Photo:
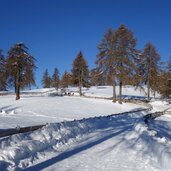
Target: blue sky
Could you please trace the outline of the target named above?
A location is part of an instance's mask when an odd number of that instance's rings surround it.
[[[66,70],[70,71],[72,66],[72,62],[80,50],[82,50],[90,68],[93,68],[95,59],[98,52],[97,46],[102,39],[104,34],[107,30],[109,28],[117,29],[120,24],[125,24],[129,29],[133,31],[137,41],[137,48],[142,49],[147,42],[153,43],[157,48],[163,61],[167,61],[171,54],[171,1],[169,0],[0,0],[0,20],[1,24],[0,29],[0,48],[6,53],[12,45],[18,42],[24,42],[29,47],[29,51],[37,60],[36,82],[40,87],[42,74],[47,67],[51,75],[56,66],[60,71],[61,75]]]

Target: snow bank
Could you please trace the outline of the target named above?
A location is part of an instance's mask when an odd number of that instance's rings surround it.
[[[90,133],[99,129],[110,129],[110,128],[123,126],[127,123],[131,124],[137,118],[137,114],[131,113],[133,114],[118,115],[113,117],[109,117],[103,116],[79,120],[69,121],[58,123],[49,124],[42,128],[36,131],[29,133],[14,135],[7,138],[1,139],[0,144],[0,170],[4,170],[9,169],[13,170],[19,168],[25,168],[33,164],[35,160],[43,159],[49,153],[58,151],[59,153],[63,149],[65,149],[76,142],[83,137]],[[138,116],[144,115],[142,111]]]
[[[163,171],[164,170],[170,171],[171,169],[171,141],[167,141],[165,137],[160,137],[157,135],[157,131],[153,130],[148,130],[148,128],[147,126],[141,119],[135,123],[133,131],[128,134],[125,138],[129,141],[136,141],[136,144],[134,144],[134,148],[138,151],[143,147],[143,151],[145,151],[147,155],[148,154],[152,155],[155,160],[159,163]]]
[[[38,159],[43,157],[43,153],[46,152],[51,152],[58,151],[62,149],[62,146],[68,146],[73,143],[77,141],[78,138],[84,134],[92,132],[94,130],[104,126],[104,124],[108,125],[106,118],[98,119],[100,118],[92,118],[90,119],[85,119],[78,121],[71,121],[53,124],[49,124],[41,129],[38,130],[31,133],[14,135],[12,136],[7,138],[1,139],[0,144],[0,170],[3,170],[10,169],[14,170],[18,168],[24,168],[33,163],[34,159]]]

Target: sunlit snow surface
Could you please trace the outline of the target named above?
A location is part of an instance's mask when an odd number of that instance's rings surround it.
[[[0,128],[9,128],[19,126],[30,126],[39,124],[43,124],[55,122],[60,122],[66,120],[71,120],[78,119],[87,118],[95,116],[106,115],[127,111],[135,110],[143,107],[139,105],[129,104],[125,104],[121,105],[117,103],[115,105],[111,100],[95,99],[91,99],[76,97],[66,97],[68,96],[60,97],[30,97],[25,96],[20,99],[22,100],[17,101],[13,100],[16,98],[13,96],[0,96]]]
[[[25,126],[46,123],[51,123],[43,128],[31,133],[20,134],[0,139],[0,170],[34,170],[79,171],[155,171],[171,171],[171,114],[169,111],[167,114],[149,122],[149,128],[144,124],[143,117],[148,112],[142,112],[117,116],[111,117],[102,117],[105,115],[126,111],[130,111],[142,108],[142,106],[127,103],[122,105],[113,103],[109,100],[83,98],[77,97],[48,97],[47,90],[40,90],[38,96],[30,95],[21,96],[21,100],[15,101],[15,96],[11,95],[5,96],[0,96],[0,128],[7,128],[16,127],[16,125]],[[157,111],[161,111],[171,106],[166,102],[153,100],[151,103],[154,108],[152,112]],[[111,90],[110,86],[104,91],[98,92],[98,88],[90,89],[85,93],[92,94],[105,97],[109,97]],[[129,87],[129,92],[135,93],[134,96],[144,96]],[[40,93],[45,93],[42,97]],[[92,118],[96,116],[102,116],[100,117]]]

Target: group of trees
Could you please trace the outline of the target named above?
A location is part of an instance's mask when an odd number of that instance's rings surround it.
[[[145,85],[147,86],[147,97],[150,97],[150,92],[160,92],[163,96],[168,97],[171,95],[171,58],[165,66],[160,60],[160,56],[155,46],[151,43],[146,44],[143,50],[136,49],[137,42],[132,31],[122,24],[118,29],[115,30],[111,29],[107,30],[101,42],[99,43],[98,48],[99,52],[98,53],[95,61],[96,67],[89,71],[87,62],[84,57],[82,52],[80,51],[74,60],[73,63],[71,72],[65,71],[60,80],[59,72],[57,68],[55,68],[51,78],[47,69],[45,71],[43,75],[42,82],[42,86],[45,88],[55,87],[57,89],[60,87],[65,88],[70,85],[79,87],[79,92],[82,96],[82,87],[88,87],[92,85],[113,85],[113,101],[116,102],[117,100],[122,104],[122,89],[123,85],[132,85],[142,87]],[[16,99],[20,99],[20,89],[26,87],[30,87],[35,84],[34,72],[36,68],[35,62],[35,58],[28,53],[28,48],[22,43],[17,43],[10,49],[8,53],[6,59],[0,50],[0,90],[6,90],[7,86],[13,86],[15,90],[16,94]],[[119,97],[116,96],[116,85],[119,85]]]
[[[115,32],[111,29],[108,30],[104,36],[103,40],[101,42],[98,47],[99,51],[96,61],[97,67],[97,72],[102,73],[103,77],[107,79],[107,81],[113,85],[113,100],[115,103],[116,99],[116,92],[115,87],[117,82],[119,85],[119,102],[121,103],[122,97],[121,99],[122,93],[122,87],[125,82],[128,78],[129,77],[133,77],[136,71],[136,61],[138,58],[138,52],[135,47],[136,47],[136,41],[132,32],[127,29],[124,25],[121,25]]]
[[[59,75],[59,70],[56,68],[55,67],[52,77],[49,76],[48,69],[46,69],[43,75],[42,82],[43,87],[46,88],[54,87],[56,89],[60,88],[59,87],[60,80]]]
[[[35,85],[35,81],[34,72],[36,68],[35,61],[36,61],[35,58],[28,53],[28,48],[23,44],[25,43],[18,43],[11,47],[11,48],[8,52],[6,59],[2,54],[2,50],[0,53],[0,89],[2,90],[6,90],[8,85],[14,87],[16,94],[16,100],[20,99],[20,89],[26,87],[30,87],[31,85]]]
[[[155,93],[158,92],[167,97],[171,95],[171,81],[169,81],[171,77],[171,60],[168,66],[164,67],[160,60],[160,56],[155,47],[152,43],[147,43],[142,51],[136,48],[137,42],[135,38],[133,33],[126,26],[122,25],[116,30],[109,29],[105,34],[104,37],[98,46],[99,53],[97,55],[95,63],[96,67],[90,71],[88,69],[88,65],[82,53],[83,52],[79,52],[73,62],[71,74],[67,73],[70,78],[67,85],[75,85],[79,87],[79,92],[82,96],[82,87],[88,87],[92,85],[113,85],[113,102],[119,101],[119,103],[122,103],[122,89],[123,85],[131,85],[143,88],[145,84],[147,87],[147,96],[149,99],[151,91]],[[116,85],[119,85],[119,97],[117,97],[116,89]]]
[[[136,40],[132,32],[131,32],[126,26],[122,25],[116,30],[109,29],[105,34],[104,37],[98,46],[99,52],[96,59],[96,63],[97,67],[92,71],[92,77],[93,83],[98,84],[104,84],[105,82],[110,85],[113,85],[113,100],[115,103],[116,99],[116,92],[115,87],[117,83],[119,86],[119,103],[122,103],[122,86],[127,84],[142,87],[143,85],[147,85],[147,96],[149,99],[151,91],[160,93],[166,96],[171,95],[170,90],[171,89],[170,84],[169,78],[171,78],[170,73],[169,75],[169,70],[171,70],[170,62],[168,66],[168,69],[164,68],[160,61],[160,56],[157,51],[154,45],[150,43],[147,43],[142,51],[136,49]]]
[[[66,88],[70,85],[77,86],[79,87],[79,92],[81,96],[82,94],[82,87],[85,86],[87,86],[86,87],[90,85],[89,80],[89,72],[87,63],[83,56],[82,52],[80,51],[73,62],[72,70],[71,73],[68,73],[66,70],[64,73],[61,79],[61,81],[59,77],[59,72],[57,68],[54,69],[54,73],[53,73],[52,77],[49,76],[47,68],[45,71],[43,75],[42,82],[42,86],[45,88],[56,87],[54,88],[58,89],[60,85],[61,88]]]

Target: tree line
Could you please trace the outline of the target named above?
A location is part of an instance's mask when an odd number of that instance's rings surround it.
[[[55,87],[57,90],[59,87],[64,88],[71,86],[79,86],[80,97],[82,94],[82,87],[98,86],[103,85],[113,85],[113,102],[119,101],[119,103],[122,103],[122,87],[125,85],[131,85],[143,88],[145,84],[147,87],[147,96],[149,99],[151,91],[155,94],[157,92],[161,94],[165,97],[169,97],[171,94],[171,59],[165,64],[161,62],[160,55],[155,46],[151,43],[147,43],[142,51],[136,48],[137,42],[133,32],[124,25],[120,25],[116,30],[110,29],[107,30],[98,46],[98,53],[95,61],[96,67],[90,70],[89,71],[87,62],[81,50],[73,61],[71,72],[65,71],[60,79],[59,69],[55,68],[52,76],[49,76],[48,69],[44,71],[42,79],[42,85],[44,88]],[[19,92],[20,88],[28,87],[36,84],[35,81],[34,72],[36,68],[35,62],[35,58],[28,53],[28,49],[22,42],[13,46],[9,51],[6,60],[0,50],[0,90],[5,90],[9,86],[14,86],[16,94],[16,99],[19,99]],[[119,97],[116,96],[116,85],[119,85]]]

